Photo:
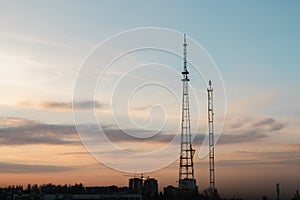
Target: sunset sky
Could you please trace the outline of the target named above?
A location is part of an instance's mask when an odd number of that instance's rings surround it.
[[[216,146],[216,185],[222,197],[231,197],[238,192],[241,197],[250,197],[261,199],[262,195],[266,195],[271,199],[275,199],[275,185],[278,181],[281,186],[282,196],[290,198],[300,186],[300,95],[299,91],[300,57],[300,1],[221,1],[217,2],[201,1],[103,1],[81,1],[77,0],[57,1],[0,1],[0,89],[2,94],[0,104],[0,187],[12,184],[42,183],[69,184],[81,182],[85,185],[127,185],[129,176],[134,176],[134,172],[122,172],[106,166],[90,154],[81,142],[76,130],[72,107],[72,102],[78,111],[80,119],[76,121],[77,129],[89,130],[93,133],[97,132],[97,125],[89,117],[90,111],[96,110],[95,115],[109,138],[119,147],[135,153],[146,153],[165,146],[171,138],[180,133],[181,78],[182,60],[156,52],[133,53],[116,64],[96,90],[94,99],[88,98],[84,92],[73,102],[78,80],[84,61],[96,46],[111,36],[130,29],[146,27],[160,27],[188,34],[188,56],[193,57],[193,41],[197,41],[210,55],[200,55],[205,59],[211,58],[218,68],[223,81],[225,90],[219,85],[216,77],[205,77],[205,81],[200,79],[192,70],[190,75],[192,88],[191,107],[191,121],[195,137],[195,148],[198,153],[206,132],[206,80],[211,79],[216,82],[215,95],[216,130],[222,127],[225,108],[226,112],[225,123]],[[116,151],[104,151],[107,143],[95,143],[102,150],[108,159],[128,168],[154,162],[172,161],[161,169],[144,173],[145,176],[156,177],[159,181],[159,189],[171,184],[177,186],[178,172],[178,160],[173,161],[166,151],[157,159],[142,158],[135,163],[125,159]],[[196,152],[195,161],[195,175],[201,192],[209,186],[208,156],[199,158]],[[136,66],[147,62],[168,64],[174,68],[167,68],[163,65],[154,64],[128,75],[118,85],[120,93],[112,93],[116,77],[121,77],[126,66]],[[162,81],[169,84],[168,88],[154,87],[155,83],[145,91],[137,89],[133,100],[129,102],[125,97],[127,93],[144,79]],[[130,131],[137,137],[145,137],[157,132],[163,131],[149,142],[142,142],[123,135],[119,129]],[[148,36],[159,43],[166,41],[174,41],[173,46],[178,52],[182,52],[182,38],[157,38],[153,35]],[[107,49],[106,54],[99,57],[99,61],[120,50],[116,46]],[[179,154],[179,146],[172,144],[170,148]],[[134,121],[133,125],[126,119],[127,111]],[[112,112],[117,116],[117,123],[113,125]],[[125,111],[120,108],[123,104],[128,106]],[[116,95],[112,102],[108,95]],[[99,70],[93,78],[99,78]],[[173,96],[166,90],[175,91]],[[144,172],[136,170],[136,174]],[[198,66],[201,72],[203,66]]]

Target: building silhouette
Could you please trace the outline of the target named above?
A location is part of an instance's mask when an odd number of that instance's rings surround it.
[[[138,178],[134,177],[135,178],[130,178],[129,181],[129,189],[133,192],[138,194],[142,194],[143,186],[143,180],[142,178]]]
[[[144,199],[156,199],[158,196],[158,181],[156,179],[152,178],[149,178],[149,177],[144,181],[143,194]]]

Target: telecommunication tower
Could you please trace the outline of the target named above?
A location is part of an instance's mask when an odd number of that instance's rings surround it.
[[[181,133],[181,140],[180,157],[179,176],[178,187],[180,191],[197,192],[196,180],[194,178],[194,173],[193,158],[195,151],[192,147],[191,134],[190,116],[189,105],[189,91],[188,87],[189,77],[188,78],[189,73],[187,69],[187,49],[186,51],[187,44],[186,40],[186,36],[184,33],[183,54],[183,59],[184,69],[182,73],[183,77],[182,79],[183,85],[183,91],[182,110]]]
[[[214,142],[214,126],[213,122],[214,118],[213,105],[213,90],[211,81],[209,81],[209,88],[207,89],[208,95],[208,118],[209,136],[209,163],[210,181],[210,189],[212,194],[215,194],[215,176],[214,157],[214,147],[215,149]]]

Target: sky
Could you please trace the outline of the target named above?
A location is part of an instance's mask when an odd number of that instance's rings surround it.
[[[34,183],[40,184],[47,183],[63,184],[81,182],[85,185],[127,185],[129,177],[140,173],[159,179],[159,190],[168,185],[177,185],[179,145],[176,137],[180,133],[181,105],[181,81],[182,59],[170,53],[151,49],[129,53],[112,64],[105,74],[101,76],[105,59],[111,58],[145,41],[149,41],[156,45],[166,45],[178,53],[182,53],[182,32],[187,34],[188,58],[195,62],[196,69],[190,65],[191,119],[195,150],[199,151],[207,131],[206,111],[206,80],[212,79],[214,85],[216,134],[221,136],[216,144],[216,185],[221,195],[228,198],[238,193],[243,198],[260,199],[264,195],[275,200],[275,183],[280,182],[282,197],[289,199],[300,186],[300,134],[299,86],[300,40],[299,1],[175,1],[46,1],[29,1],[24,2],[10,1],[0,1],[0,88],[2,92],[0,104],[0,149],[2,153],[0,164],[0,186]],[[195,156],[195,175],[200,192],[209,186],[208,157]],[[110,41],[106,40],[121,32],[142,27],[159,27],[164,29],[157,34],[148,33],[130,36],[126,40],[118,40],[118,35]],[[97,135],[99,123],[102,130],[115,146],[110,145]],[[119,149],[140,155],[139,160],[121,156]],[[200,78],[197,69],[205,74],[205,69],[211,69],[216,76]],[[154,149],[163,151],[151,159],[147,154]],[[133,169],[138,166],[148,170],[121,171],[116,169]],[[168,152],[163,148],[171,142],[175,138]],[[83,70],[88,66],[92,66],[87,73]],[[202,45],[197,48],[194,41]],[[162,164],[159,169],[155,164]],[[87,151],[95,151],[93,155]],[[99,157],[106,161],[100,162]]]

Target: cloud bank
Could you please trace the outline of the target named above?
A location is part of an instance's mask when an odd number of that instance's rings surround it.
[[[10,118],[0,117],[0,144],[5,145],[23,145],[34,144],[67,145],[65,144],[77,145],[81,144],[80,139],[77,133],[75,125],[65,124],[47,124],[27,119],[19,118]],[[219,145],[256,142],[270,137],[270,133],[281,130],[285,127],[285,123],[276,120],[272,118],[266,118],[247,124],[251,125],[245,125],[241,124],[238,128],[230,128],[222,133],[218,142]],[[159,143],[163,144],[168,143],[177,135],[181,133],[156,131],[154,130],[130,129],[122,130],[116,127],[106,126],[101,128],[112,143],[116,143],[120,142],[139,143],[145,142],[149,144],[154,143]],[[195,133],[195,144],[201,144],[205,136],[205,133]],[[147,138],[136,138],[126,133],[133,133],[133,135],[139,134],[152,135],[152,132],[158,132],[154,136]],[[78,125],[81,126],[86,126],[94,134],[98,134],[98,125],[93,124],[91,125]],[[89,106],[89,104],[83,104],[82,107]],[[175,140],[175,144],[179,142]]]

